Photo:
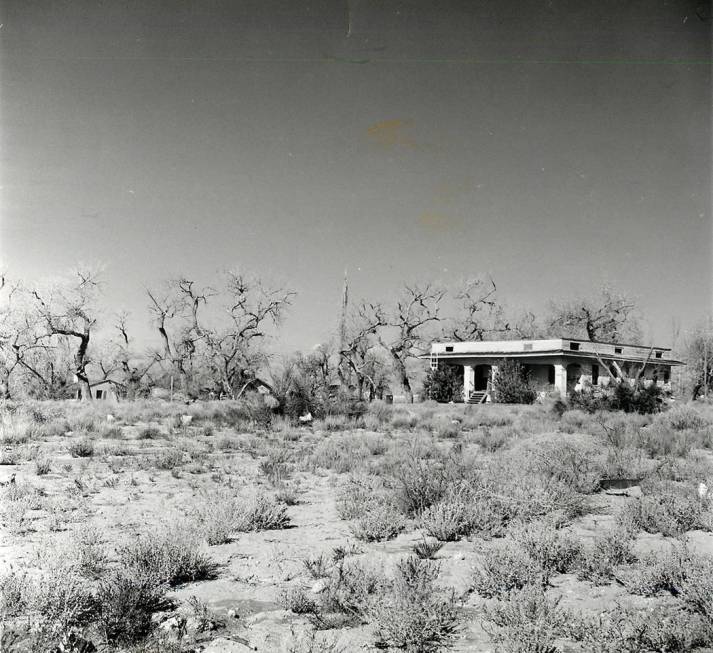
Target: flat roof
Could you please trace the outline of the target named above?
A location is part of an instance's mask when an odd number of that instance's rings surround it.
[[[562,356],[570,357],[601,358],[633,362],[645,362],[651,351],[650,362],[669,365],[682,365],[682,362],[663,356],[665,352],[670,352],[671,348],[663,347],[599,342],[569,338],[554,338],[550,339],[530,339],[498,341],[432,342],[430,355],[445,359],[452,358],[499,358],[508,356],[522,358]]]

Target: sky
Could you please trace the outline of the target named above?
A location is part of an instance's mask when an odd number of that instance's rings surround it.
[[[448,284],[490,273],[507,305],[542,311],[549,300],[595,292],[608,283],[636,298],[644,313],[644,336],[669,345],[673,319],[686,330],[711,313],[713,295],[711,196],[711,5],[697,1],[579,0],[339,0],[192,0],[2,0],[0,12],[0,262],[13,276],[30,279],[59,274],[78,262],[104,264],[108,310],[131,310],[137,333],[150,333],[144,288],[181,273],[209,283],[221,269],[239,267],[291,286],[298,294],[276,345],[286,351],[309,348],[335,333],[345,267],[352,298],[389,299],[404,281],[433,280]]]

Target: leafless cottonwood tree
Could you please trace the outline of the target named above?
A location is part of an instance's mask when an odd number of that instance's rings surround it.
[[[136,353],[133,339],[130,335],[128,323],[129,315],[125,312],[120,312],[115,318],[113,327],[114,333],[109,344],[109,352],[108,356],[109,362],[105,364],[102,359],[99,364],[106,379],[113,370],[120,370],[126,389],[127,397],[131,399],[135,398],[139,395],[142,384],[149,376],[150,371],[158,362],[157,353],[150,351],[142,355]]]
[[[394,305],[388,309],[380,304],[364,304],[364,313],[367,323],[373,329],[380,344],[391,358],[394,373],[402,386],[408,402],[413,403],[413,393],[410,375],[407,364],[409,360],[425,353],[429,339],[428,329],[441,320],[440,310],[442,302],[446,294],[445,290],[430,283],[422,285],[405,285]]]
[[[497,300],[497,288],[491,276],[486,279],[476,278],[466,280],[456,292],[454,298],[458,305],[458,313],[449,321],[442,335],[446,338],[461,342],[472,341],[480,341],[502,337],[509,330],[509,326],[505,320],[503,307]]]
[[[195,350],[195,345],[190,333],[190,329],[185,322],[185,300],[176,290],[176,283],[170,281],[164,284],[161,292],[148,289],[146,291],[150,301],[148,309],[153,318],[153,322],[161,337],[162,348],[155,352],[155,358],[164,364],[169,366],[171,372],[178,375],[181,392],[187,393],[187,370],[192,354]]]
[[[19,281],[9,280],[6,274],[1,274],[0,279],[0,397],[8,399],[12,396],[14,381],[23,372],[40,385],[44,394],[49,394],[50,384],[43,374],[43,363],[49,344],[43,330],[39,328],[38,316],[31,309],[27,301],[27,293]]]
[[[371,305],[361,302],[342,332],[340,339],[343,349],[339,352],[342,371],[342,381],[351,381],[351,376],[355,380],[358,400],[364,399],[365,388],[369,388],[369,398],[372,399],[379,394],[384,385],[387,373],[385,364],[378,352],[380,345],[376,337],[380,322]]]
[[[68,278],[32,288],[29,293],[41,327],[44,331],[43,338],[47,340],[56,339],[74,343],[73,348],[74,373],[81,387],[83,400],[91,400],[91,392],[87,369],[90,362],[89,349],[91,337],[99,316],[98,297],[101,283],[98,269],[80,267],[74,270]]]
[[[157,353],[158,358],[178,373],[183,391],[187,391],[188,370],[195,365],[203,371],[221,391],[231,396],[240,396],[267,357],[260,345],[268,336],[271,327],[278,326],[295,293],[282,287],[270,287],[256,277],[233,269],[221,276],[219,287],[199,286],[194,280],[184,277],[169,281],[162,295],[148,289],[150,308],[163,343],[163,350]]]
[[[641,341],[641,334],[636,303],[625,295],[616,292],[606,286],[598,295],[591,297],[584,297],[561,303],[551,303],[548,330],[553,335],[585,338],[591,341],[627,341],[635,344]]]

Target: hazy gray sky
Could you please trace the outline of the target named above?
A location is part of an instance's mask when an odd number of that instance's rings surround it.
[[[305,348],[329,337],[335,326],[344,266],[349,267],[352,296],[388,297],[403,280],[432,278],[450,282],[482,272],[491,272],[507,302],[541,308],[550,298],[596,290],[608,281],[639,298],[657,341],[669,342],[673,316],[689,326],[711,310],[711,93],[710,4],[698,2],[557,0],[431,1],[196,1],[3,0],[0,10],[2,190],[1,253],[4,266],[22,278],[54,274],[79,261],[104,261],[109,304],[134,311],[138,323],[147,322],[142,286],[181,272],[208,281],[217,269],[238,265],[288,281],[299,293],[283,334],[285,348]]]

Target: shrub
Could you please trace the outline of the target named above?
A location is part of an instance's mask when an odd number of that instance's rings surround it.
[[[308,558],[303,560],[303,565],[310,576],[314,579],[319,579],[328,577],[330,572],[330,562],[324,554],[318,555],[320,556]]]
[[[574,638],[582,642],[585,649],[605,653],[637,653],[645,651],[688,652],[711,644],[711,630],[699,616],[682,610],[679,605],[670,603],[658,603],[646,610],[636,609],[626,606],[618,606],[616,610],[606,612],[593,619],[582,618],[572,621],[568,630],[573,633]]]
[[[684,545],[672,547],[671,551],[660,553],[649,553],[632,566],[617,571],[616,579],[625,586],[630,593],[650,597],[666,591],[677,596],[680,592],[681,583],[687,572],[694,565],[692,557]]]
[[[651,457],[664,457],[668,456],[687,457],[696,442],[696,436],[690,431],[673,431],[667,426],[659,421],[651,425],[640,429],[636,438],[636,444]]]
[[[387,590],[379,593],[369,607],[369,617],[374,622],[376,642],[379,647],[386,646],[412,652],[435,653],[451,647],[461,621],[460,604],[453,591],[443,590],[436,585],[439,568],[438,564],[415,556],[411,556],[397,563],[393,581]]]
[[[100,437],[108,439],[123,439],[124,435],[121,428],[117,426],[108,426],[104,425],[101,428],[99,433]]]
[[[139,579],[149,579],[156,584],[178,585],[185,582],[214,578],[217,566],[200,548],[198,536],[185,524],[180,523],[170,527],[142,534],[129,544],[119,550],[120,564]]]
[[[375,476],[363,475],[351,475],[337,494],[336,503],[337,511],[341,519],[348,520],[359,518],[375,503],[381,500],[383,493],[382,480]]]
[[[272,485],[277,485],[291,476],[289,464],[292,457],[289,450],[285,447],[273,447],[268,450],[266,458],[260,462],[259,469],[267,478]]]
[[[204,495],[198,519],[201,525],[201,531],[209,545],[218,545],[227,543],[232,540],[232,536],[236,531],[240,516],[240,503],[233,493],[227,492],[216,492],[208,495]]]
[[[81,576],[94,580],[100,578],[106,569],[109,559],[102,543],[102,533],[96,526],[88,525],[77,531],[73,539],[73,544],[69,558],[72,565]]]
[[[436,425],[434,432],[437,437],[441,439],[452,439],[457,437],[461,432],[461,426],[459,422],[455,421],[449,421],[441,418]]]
[[[0,577],[0,618],[20,616],[28,611],[30,599],[31,582],[25,572],[11,571]]]
[[[662,481],[643,485],[642,489],[643,495],[633,503],[629,504],[620,516],[621,523],[631,523],[634,527],[650,533],[660,533],[664,535],[674,537],[695,529],[701,529],[710,530],[710,521],[706,519],[702,504],[691,488],[683,484],[670,481]]]
[[[181,465],[184,457],[183,452],[177,449],[170,449],[162,452],[156,459],[156,468],[163,470],[172,470]]]
[[[549,440],[539,441],[524,448],[530,454],[531,466],[540,474],[571,487],[575,492],[587,494],[591,493],[598,489],[603,475],[603,465],[599,458],[598,452],[592,446],[561,437]]]
[[[405,521],[401,513],[388,502],[382,500],[380,501],[372,502],[366,506],[365,512],[356,519],[352,526],[352,532],[357,539],[368,542],[389,540],[394,538],[405,528]]]
[[[312,466],[317,466],[332,470],[338,473],[344,473],[352,471],[360,466],[369,453],[363,442],[347,436],[333,436],[319,442],[309,459]]]
[[[283,608],[297,614],[311,614],[318,613],[320,608],[318,602],[312,597],[301,587],[287,587],[282,590],[278,599]]]
[[[572,392],[568,398],[566,404],[559,404],[555,403],[555,411],[563,410],[565,408],[576,409],[590,414],[609,409],[610,405],[610,396],[608,392],[604,391],[601,388],[589,386],[579,391]]]
[[[152,440],[159,439],[168,437],[159,428],[152,426],[148,426],[150,427],[145,427],[140,430],[137,435],[137,439],[142,440]]]
[[[98,602],[89,583],[63,567],[51,567],[43,572],[31,585],[29,607],[30,612],[36,619],[35,631],[37,635],[37,644],[47,644],[57,640],[72,629],[84,627],[93,621],[98,609]],[[48,650],[41,645],[38,650]]]
[[[39,476],[46,475],[51,471],[52,463],[50,458],[42,457],[44,458],[38,458],[35,462],[35,474]]]
[[[257,531],[283,529],[289,527],[290,519],[287,513],[287,507],[266,494],[259,493],[247,499],[236,524],[236,530],[245,532],[250,531]]]
[[[476,532],[483,534],[489,534],[498,533],[504,523],[502,517],[484,497],[475,495],[466,487],[455,487],[448,490],[444,498],[435,504],[425,509],[421,515],[419,522],[421,527],[430,535],[444,542],[453,541]]]
[[[383,589],[385,584],[381,571],[367,566],[359,561],[342,558],[335,562],[326,584],[325,590],[320,594],[321,598],[320,612],[346,614],[350,621],[363,622],[368,610],[369,604],[373,597]],[[323,628],[326,624],[322,616],[316,616],[315,624]]]
[[[696,409],[689,405],[677,405],[667,412],[657,416],[655,423],[661,423],[667,426],[674,431],[680,431],[691,430],[695,431],[702,430],[710,426],[710,422]]]
[[[124,569],[114,570],[108,577],[100,581],[97,596],[99,608],[99,625],[104,637],[111,644],[126,644],[137,642],[151,632],[153,625],[152,617],[153,613],[170,608],[170,604],[165,597],[167,586],[148,576],[137,576]]]
[[[69,447],[69,452],[71,456],[76,458],[83,457],[91,457],[94,455],[95,451],[94,445],[92,441],[85,439],[71,443]]]
[[[489,548],[485,552],[479,566],[475,568],[473,578],[473,587],[480,595],[488,598],[505,596],[510,592],[521,589],[528,585],[535,585],[541,587],[547,584],[548,575],[540,566],[525,550],[512,540],[506,539],[496,547]]]
[[[422,559],[433,559],[440,549],[444,546],[444,542],[437,540],[428,541],[425,537],[421,541],[416,543],[413,547],[413,553]]]
[[[463,401],[463,376],[461,367],[439,363],[438,367],[435,370],[429,369],[424,380],[423,387],[424,395],[435,401],[443,403]]]
[[[492,453],[501,449],[513,439],[517,436],[517,432],[511,427],[494,427],[484,426],[479,428],[473,440],[487,451]]]
[[[641,381],[633,386],[629,383],[625,381],[615,385],[614,389],[610,402],[610,409],[615,410],[622,410],[628,413],[634,412],[644,414],[649,414],[659,412],[661,408],[662,396],[662,390],[655,384],[645,386]]]
[[[410,451],[398,461],[392,472],[395,484],[394,498],[397,504],[404,514],[408,516],[418,515],[443,497],[452,481],[452,475],[443,460],[428,459],[421,457],[417,451]]]
[[[571,616],[559,606],[559,599],[548,599],[540,587],[530,586],[521,591],[513,592],[502,600],[497,601],[485,608],[484,614],[487,624],[485,628],[499,648],[510,653],[555,653],[559,650],[555,643],[562,635]]]
[[[596,535],[591,546],[582,550],[577,576],[582,580],[588,580],[598,585],[608,583],[614,576],[614,567],[635,562],[636,557],[632,549],[631,533],[626,528],[615,528]]]
[[[688,610],[700,615],[705,619],[713,636],[713,560],[710,556],[690,555],[685,558],[687,564],[683,568],[683,573],[676,587],[678,596]]]
[[[582,550],[579,541],[573,537],[557,529],[555,524],[549,520],[520,524],[512,527],[511,537],[547,575],[554,573],[566,573],[570,571],[578,564]]]
[[[531,404],[535,401],[537,394],[535,390],[531,387],[528,374],[523,366],[517,360],[511,359],[506,359],[498,362],[498,370],[493,379],[492,384],[494,396],[494,400],[499,403],[514,404]]]
[[[402,409],[396,409],[391,415],[390,424],[392,428],[408,430],[414,428],[418,422],[418,417],[414,414]]]

